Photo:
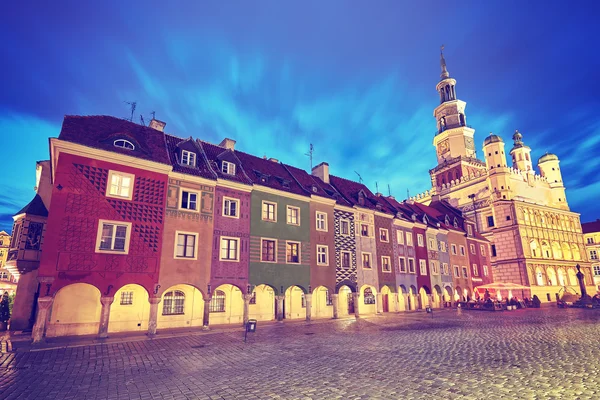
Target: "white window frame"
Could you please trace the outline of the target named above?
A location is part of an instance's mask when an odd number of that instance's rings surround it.
[[[271,222],[277,223],[277,203],[270,201],[263,200],[261,206],[261,217],[262,221]],[[265,205],[273,205],[273,211],[274,219],[266,219],[265,216]]]
[[[343,267],[347,267],[343,265],[343,254],[348,254],[349,266],[348,264],[347,268],[351,268],[352,266],[351,252],[349,251],[340,251],[340,266]]]
[[[405,257],[399,257],[399,272],[402,273],[407,273],[408,270],[407,266],[407,262]]]
[[[387,273],[391,273],[392,271],[391,258],[388,256],[381,256],[381,262],[382,272]],[[384,269],[385,264],[384,260],[387,260],[388,270]]]
[[[229,218],[233,218],[238,219],[240,218],[240,200],[238,199],[224,196],[223,198],[222,209],[222,216]],[[227,207],[227,202],[229,202],[229,204],[234,203],[236,204],[236,215],[228,215],[226,212],[228,209],[230,213],[230,207]]]
[[[442,270],[444,275],[449,275],[450,271],[449,272],[449,267],[448,263],[443,263],[442,266]]]
[[[424,238],[422,234],[417,234],[417,238],[418,246],[420,247],[424,247]]]
[[[327,232],[328,230],[328,222],[327,213],[324,212],[316,211],[315,216],[316,214],[316,230],[318,231]],[[323,227],[319,227],[319,222],[323,222]]]
[[[593,265],[593,271],[595,276],[600,276],[600,265]]]
[[[100,219],[98,222],[97,236],[96,241],[95,252],[98,253],[116,254],[120,254],[124,255],[129,253],[129,249],[132,226],[132,222],[126,222]],[[100,249],[100,245],[102,240],[102,232],[104,223],[115,225],[126,226],[126,232],[125,239],[124,250],[111,250],[114,246],[114,234],[116,234],[116,229],[113,233],[111,249]]]
[[[345,218],[341,218],[343,219],[340,219],[340,235],[345,236],[350,236],[351,234],[350,220]],[[348,233],[343,233],[342,226],[345,221],[348,225]]]
[[[360,236],[363,237],[371,237],[372,228],[371,228],[370,224],[361,222],[360,225]],[[363,227],[366,227],[367,233],[366,235],[363,235]]]
[[[195,167],[197,158],[196,153],[189,151],[185,150],[181,150],[181,164],[184,165],[191,167]],[[183,161],[187,156],[187,162]]]
[[[451,252],[453,255],[457,255],[458,254],[457,251],[457,245],[455,244],[451,244]]]
[[[415,259],[411,257],[408,257],[407,260],[407,269],[408,273],[414,274],[418,273],[416,271],[416,266]],[[412,266],[412,272],[411,269],[411,264]]]
[[[240,260],[240,238],[233,237],[227,236],[221,236],[219,242],[219,259],[220,261],[229,262],[239,262]],[[236,257],[235,259],[227,258],[223,258],[223,241],[226,240],[232,240],[237,242],[236,247]]]
[[[396,230],[397,244],[404,244],[404,232],[401,230]]]
[[[301,253],[302,249],[301,246],[301,242],[295,241],[286,241],[285,258],[286,264],[290,264],[297,265],[301,264]],[[288,245],[290,245],[291,244],[295,244],[297,245],[298,253],[298,261],[296,262],[292,262],[288,261]]]
[[[274,238],[269,238],[263,237],[265,238],[261,238],[260,247],[260,262],[265,263],[277,263],[278,259],[278,240]],[[274,260],[272,261],[263,259],[263,242],[266,241],[270,241],[274,242]]]
[[[598,260],[598,257],[597,250],[590,250],[590,260]]]
[[[466,254],[465,249],[466,248],[462,245],[459,246],[460,251],[460,255],[463,256],[467,255]]]
[[[437,240],[433,238],[429,238],[429,249],[432,250],[437,250],[436,241]]]
[[[419,274],[422,276],[427,276],[427,265],[426,260],[422,259],[419,259]]]
[[[201,192],[199,191],[194,190],[186,188],[180,187],[179,196],[179,210],[181,210],[189,212],[195,212],[199,213],[200,211]],[[196,196],[196,209],[187,208],[183,207],[183,195],[184,191],[188,193],[188,207],[189,205],[189,194],[195,194]]]
[[[174,258],[176,259],[187,260],[197,260],[198,247],[198,238],[199,234],[196,232],[192,232],[182,231],[176,230],[175,234],[174,251]],[[193,236],[195,237],[194,246],[194,252],[193,257],[179,256],[177,255],[178,243],[178,239],[180,234],[183,235],[188,235]]]
[[[115,147],[124,149],[129,150],[135,150],[135,145],[130,141],[126,139],[116,139],[115,141],[114,139],[113,146]],[[122,143],[122,145],[117,144],[118,142]],[[130,145],[130,147],[127,147],[127,145]]]
[[[456,278],[460,278],[461,275],[459,274],[461,273],[460,266],[458,265],[453,265],[453,269],[454,277]]]
[[[363,269],[373,269],[373,260],[372,253],[370,252],[362,252],[361,255],[361,265]],[[364,262],[364,256],[367,255],[368,255],[369,262],[369,266],[367,267],[365,267]]]
[[[327,266],[329,265],[329,261],[328,246],[326,245],[317,245],[317,265],[322,266]],[[320,255],[324,255],[325,259],[323,263],[320,259]]]
[[[430,267],[431,275],[439,275],[439,271],[437,267],[436,266],[436,261],[432,260],[430,260]]]
[[[483,272],[484,276],[488,276],[489,274],[488,266],[487,265],[483,265]]]
[[[469,272],[468,267],[464,266],[462,266],[462,276],[464,279],[468,279],[469,277],[468,270]]]
[[[379,228],[379,238],[381,242],[385,243],[389,243],[389,230],[385,228]],[[385,233],[385,240],[383,240],[382,235],[382,233]]]
[[[479,273],[477,264],[473,263],[472,266],[472,276],[477,277],[479,276]]]
[[[411,232],[406,232],[406,245],[412,247],[413,245],[413,233]]]
[[[480,246],[480,252],[482,256],[485,256],[486,254],[485,247],[482,243]]]
[[[473,235],[472,226],[468,224],[467,225],[467,231],[469,236],[472,236]]]
[[[469,244],[470,252],[471,254],[475,255],[476,253],[476,249],[475,244],[471,243]]]
[[[440,250],[443,252],[447,252],[447,247],[446,242],[442,241],[438,242],[440,243]]]
[[[135,181],[135,175],[133,174],[113,170],[109,170],[106,192],[106,197],[114,198],[122,200],[132,200],[133,196]],[[111,193],[112,185],[112,180],[114,176],[120,176],[121,178],[125,177],[130,179],[131,185],[129,188],[129,192],[128,196],[124,196],[119,194],[115,194]],[[117,186],[120,190],[122,187],[119,183]]]
[[[299,207],[287,205],[286,208],[286,222],[288,225],[299,226],[300,226],[300,209]],[[296,217],[296,223],[291,222],[291,218],[290,211],[294,212],[294,209],[297,212]]]
[[[223,160],[222,163],[221,168],[221,172],[228,175],[235,175],[236,171],[236,165],[233,163]]]

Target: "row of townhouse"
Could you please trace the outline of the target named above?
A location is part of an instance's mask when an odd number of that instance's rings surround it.
[[[259,158],[235,149],[235,141],[226,138],[219,146],[191,138],[183,139],[164,133],[164,123],[152,119],[150,128],[108,116],[66,116],[59,137],[50,139],[50,161],[37,163],[36,198],[15,216],[8,268],[21,275],[10,329],[19,330],[32,326],[35,342],[44,337],[142,330],[154,335],[156,329],[243,323],[249,319],[270,320],[323,318],[446,307],[472,296],[474,287],[492,281],[489,242],[475,231],[473,223],[445,202],[435,201],[429,206],[372,193],[365,185],[330,175],[327,162],[314,167],[311,174],[273,159]]]

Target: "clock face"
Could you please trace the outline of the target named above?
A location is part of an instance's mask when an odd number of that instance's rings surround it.
[[[467,149],[474,150],[474,142],[473,138],[468,137],[466,138],[465,139],[465,145]]]
[[[446,153],[448,150],[449,152],[449,147],[448,140],[444,140],[438,144],[438,152],[440,155]]]

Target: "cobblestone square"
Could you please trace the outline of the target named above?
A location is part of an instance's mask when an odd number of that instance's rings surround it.
[[[450,399],[591,399],[600,397],[599,360],[600,313],[595,311],[546,309],[495,313],[453,310],[434,312],[433,317],[424,313],[398,314],[347,320],[261,324],[244,344],[242,330],[218,330],[144,339],[90,345],[73,342],[73,347],[48,349],[18,347],[16,352],[0,355],[0,399],[360,399],[427,398]]]

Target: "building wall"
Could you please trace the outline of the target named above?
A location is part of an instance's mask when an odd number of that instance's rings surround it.
[[[356,288],[358,278],[357,267],[360,255],[357,248],[355,217],[354,212],[347,211],[342,209],[334,209],[335,258],[336,266],[336,291],[343,285],[347,285],[353,288]],[[350,223],[350,235],[341,235],[340,230],[340,219],[347,219]],[[351,253],[350,267],[346,268],[341,265],[341,251],[347,251]]]
[[[314,289],[320,286],[326,287],[331,293],[335,293],[336,281],[336,262],[335,239],[335,228],[334,209],[333,205],[328,205],[315,201],[310,201],[310,246],[311,250],[310,275],[310,286]],[[328,266],[317,265],[317,245],[324,245],[328,247]],[[321,212],[326,214],[327,222],[327,231],[320,231],[316,229],[316,212]]]
[[[378,288],[381,292],[383,286],[388,286],[392,293],[396,293],[397,291],[395,277],[395,267],[397,264],[397,260],[395,260],[393,248],[396,237],[391,235],[394,233],[392,224],[393,220],[392,218],[385,217],[378,215],[374,215],[375,225],[375,238],[378,266],[377,270],[378,276]],[[390,257],[390,272],[383,272],[382,258],[384,256]],[[387,229],[388,235],[387,242],[381,241],[380,228]]]
[[[450,272],[453,278],[453,289],[459,292],[458,295],[462,297],[464,289],[468,289],[469,292],[472,292],[472,284],[469,278],[465,278],[462,276],[462,267],[465,266],[469,270],[469,263],[467,243],[464,233],[457,231],[450,230],[448,234],[450,266]],[[454,266],[459,266],[459,276],[456,277]],[[462,245],[465,249],[465,254],[461,256],[460,247]],[[456,245],[456,254],[453,253],[452,248],[452,244]],[[468,277],[472,276],[468,272]]]
[[[414,236],[412,230],[412,229],[394,225],[393,233],[395,253],[395,261],[397,266],[396,273],[396,286],[398,291],[399,311],[408,311],[409,309],[414,309],[414,303],[412,308],[409,308],[409,301],[408,296],[411,286],[418,288],[416,269],[414,274],[409,272],[408,259],[411,258],[415,259],[414,238],[413,239],[413,245],[407,245],[406,236],[409,235]],[[405,258],[406,272],[400,272],[399,267],[399,257]],[[397,244],[397,235],[396,237],[398,231],[403,233],[403,244]]]

